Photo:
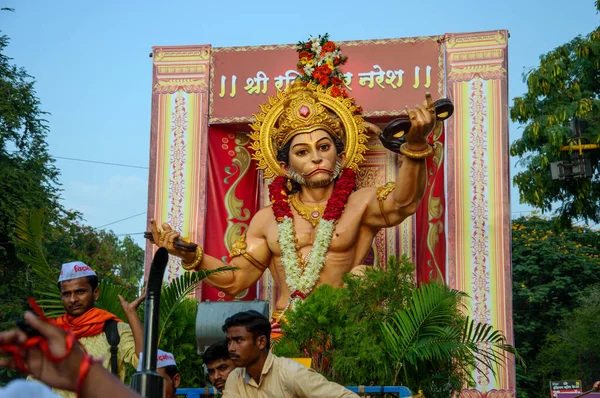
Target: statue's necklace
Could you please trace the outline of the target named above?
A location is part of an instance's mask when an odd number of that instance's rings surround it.
[[[310,206],[303,203],[300,199],[298,193],[289,196],[290,203],[298,213],[303,218],[311,223],[315,228],[323,216],[327,204],[318,205],[314,205]]]

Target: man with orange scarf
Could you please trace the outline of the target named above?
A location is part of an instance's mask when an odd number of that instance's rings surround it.
[[[105,322],[110,321],[116,321],[117,330],[120,337],[117,353],[117,376],[123,381],[125,377],[125,363],[129,363],[136,369],[138,362],[138,352],[143,352],[143,332],[141,323],[136,312],[137,307],[145,298],[144,294],[131,303],[126,302],[123,298],[119,296],[123,308],[129,324],[124,323],[113,314],[95,307],[95,302],[99,295],[98,278],[95,272],[87,265],[78,261],[63,264],[58,282],[62,300],[66,313],[56,319],[59,325],[68,325],[73,331],[79,342],[93,358],[103,359],[103,366],[107,369],[111,369],[111,348],[105,332]],[[74,393],[63,391],[56,391],[66,397],[74,397]]]

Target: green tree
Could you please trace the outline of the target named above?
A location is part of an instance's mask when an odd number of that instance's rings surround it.
[[[17,257],[17,252],[13,243],[14,237],[13,233],[17,218],[26,208],[45,208],[49,219],[56,220],[64,213],[59,201],[58,171],[48,153],[46,141],[48,127],[34,88],[35,82],[24,69],[12,64],[10,59],[5,53],[9,40],[7,36],[0,34],[0,230],[0,302],[0,323],[22,315],[25,305],[24,299],[31,294],[31,287],[35,277],[27,274],[27,268]]]
[[[577,304],[577,299],[588,286],[600,282],[600,233],[583,227],[562,228],[558,218],[547,220],[534,215],[513,220],[512,226],[513,316],[516,348],[528,364],[539,363],[538,355],[546,337],[556,330],[560,319],[571,314]],[[520,397],[538,397],[547,396],[536,374],[532,371],[526,371],[517,365],[517,386]]]
[[[582,292],[577,301],[578,307],[570,314],[564,317],[559,323],[559,327],[547,337],[546,344],[542,347],[536,363],[533,367],[532,371],[547,389],[550,380],[582,380],[582,391],[590,390],[600,374],[600,355],[598,351],[598,321],[600,317],[600,285],[594,285]],[[546,397],[550,390],[546,390]]]
[[[54,222],[45,235],[44,254],[49,264],[58,269],[61,264],[72,261],[82,261],[90,266],[100,275],[107,278],[115,284],[138,289],[143,275],[144,251],[128,235],[121,240],[112,231],[98,230],[81,222],[81,218],[76,214],[70,214]]]
[[[580,36],[540,57],[540,65],[527,71],[523,76],[528,88],[527,93],[514,99],[514,104],[510,112],[511,119],[524,125],[522,136],[511,145],[511,155],[520,157],[519,164],[525,168],[514,176],[514,181],[519,190],[521,202],[529,204],[544,211],[551,211],[553,205],[558,204],[562,223],[567,225],[575,218],[600,222],[600,169],[599,165],[600,149],[586,151],[585,156],[589,157],[594,168],[593,177],[553,181],[550,172],[550,162],[569,159],[570,153],[559,151],[562,146],[577,145],[578,141],[571,137],[570,122],[575,119],[584,120],[588,123],[582,138],[582,144],[600,144],[600,39],[600,28],[596,29],[586,36]]]
[[[121,260],[119,264],[119,275],[123,281],[132,286],[138,286],[144,274],[144,251],[140,246],[136,244],[130,236],[125,236],[120,242],[119,246],[120,256]]]

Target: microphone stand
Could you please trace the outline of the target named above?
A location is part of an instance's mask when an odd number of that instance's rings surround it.
[[[160,297],[164,272],[168,261],[168,251],[164,248],[159,248],[154,257],[151,264],[147,285],[147,295],[145,303],[144,335],[142,364],[141,371],[132,376],[131,385],[132,389],[140,394],[143,398],[163,398],[165,393],[164,380],[161,376],[156,373],[157,359],[157,342],[159,321]]]

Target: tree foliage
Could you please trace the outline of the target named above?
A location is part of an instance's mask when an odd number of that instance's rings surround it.
[[[50,314],[64,311],[61,304],[56,304],[59,296],[56,284],[60,264],[74,260],[83,260],[92,265],[98,265],[103,275],[104,294],[114,293],[138,285],[143,269],[143,251],[130,239],[119,240],[112,232],[98,231],[82,224],[80,214],[64,210],[59,201],[60,197],[59,172],[49,154],[46,139],[49,129],[39,100],[35,91],[35,80],[23,69],[13,64],[5,52],[9,40],[7,36],[0,34],[0,280],[0,327],[4,329],[11,326],[14,320],[21,318],[28,306],[25,299],[30,296],[36,296],[46,307]],[[4,369],[0,374],[0,384],[17,375]],[[31,240],[18,238],[18,231]],[[30,212],[37,213],[32,219]],[[34,209],[45,209],[41,213]]]
[[[545,387],[553,380],[582,380],[582,391],[590,390],[600,374],[600,355],[598,351],[598,319],[600,319],[600,283],[583,291],[577,301],[578,305],[573,312],[560,320],[559,325],[546,339],[546,344],[542,347],[536,363],[532,371]]]
[[[196,334],[196,323],[197,301],[183,297],[174,311],[167,324],[161,331],[161,340],[159,344],[159,348],[172,353],[176,359],[181,376],[182,383],[179,388],[194,388],[205,386],[208,379],[204,373],[202,363],[202,357],[197,353]]]
[[[413,276],[414,268],[408,259],[404,257],[398,262],[392,257],[386,271],[378,268],[367,269],[363,277],[345,276],[346,287],[320,286],[303,302],[287,313],[287,322],[283,325],[284,337],[275,346],[275,351],[285,356],[312,357],[314,368],[337,382],[347,385],[405,385],[415,392],[422,390],[427,397],[448,397],[472,381],[470,374],[474,368],[489,368],[494,372],[498,366],[503,364],[508,353],[514,353],[514,349],[506,343],[502,333],[488,325],[475,323],[463,314],[466,295],[435,282],[416,286]]]
[[[587,287],[600,282],[600,233],[583,227],[562,228],[558,218],[547,220],[534,215],[514,220],[512,224],[513,303],[513,316],[516,348],[528,364],[540,364],[539,353],[547,337],[557,329],[560,319],[570,316],[577,305],[578,298]],[[520,397],[548,396],[544,389],[548,386],[541,385],[537,373],[517,367],[517,384]]]
[[[510,116],[513,121],[524,125],[522,136],[511,145],[511,155],[520,157],[519,164],[525,168],[514,176],[514,181],[519,190],[521,201],[544,211],[550,211],[554,203],[560,206],[558,210],[563,224],[569,224],[574,218],[600,222],[600,168],[598,164],[600,153],[598,149],[585,152],[585,156],[589,157],[594,168],[593,177],[555,181],[551,179],[550,162],[570,159],[570,153],[560,151],[561,146],[575,146],[579,142],[571,136],[570,121],[575,119],[584,120],[588,123],[582,137],[582,144],[600,144],[600,27],[586,36],[580,36],[540,57],[540,65],[527,71],[523,76],[528,88],[527,93],[514,99],[514,105],[511,109]]]

